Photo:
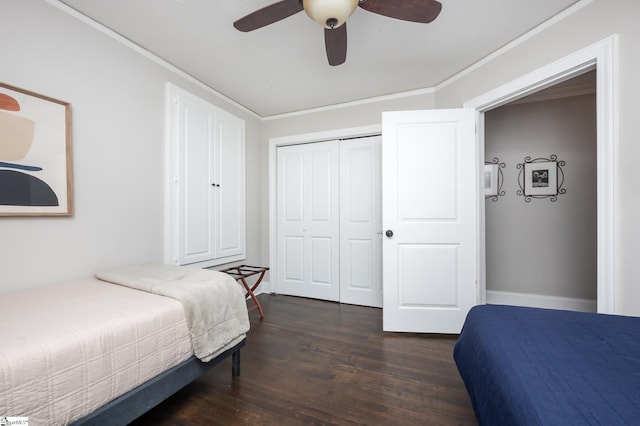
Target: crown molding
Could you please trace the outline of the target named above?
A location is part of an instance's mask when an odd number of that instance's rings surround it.
[[[94,20],[58,0],[44,0],[45,2],[90,26],[165,68],[248,114],[262,121],[269,121],[347,108],[362,105],[435,93],[467,75],[505,53],[537,35],[552,26],[572,15],[593,2],[595,0],[581,0],[514,40],[435,86],[368,98],[336,104],[268,116],[262,116],[221,93],[179,68]]]
[[[180,77],[192,83],[209,93],[230,104],[248,114],[260,120],[263,118],[262,116],[235,101],[202,82],[190,74],[163,59],[151,52],[107,27],[92,19],[73,8],[57,0],[43,0],[48,4],[75,18],[116,41],[138,53],[148,59],[174,73]]]

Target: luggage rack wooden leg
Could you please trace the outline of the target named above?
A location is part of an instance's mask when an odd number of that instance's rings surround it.
[[[257,309],[259,312],[261,320],[264,318],[264,313],[261,305],[257,297],[254,292],[257,289],[269,268],[265,267],[260,267],[245,265],[241,265],[222,270],[220,271],[230,275],[243,285],[246,291],[245,298],[253,300],[254,306],[248,309],[249,312]],[[246,278],[258,275],[256,282],[251,286],[246,282]]]
[[[254,293],[254,291],[260,283],[264,275],[264,270],[252,288],[249,286],[244,277],[240,277],[239,279],[242,283],[246,291],[245,297],[249,297],[254,301],[254,306],[247,310],[252,311],[258,309],[260,316],[260,318],[264,318],[263,310],[259,301]]]

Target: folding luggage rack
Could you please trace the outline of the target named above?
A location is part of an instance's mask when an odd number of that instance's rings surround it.
[[[250,312],[257,309],[259,312],[261,320],[264,316],[262,307],[254,292],[260,284],[265,274],[270,269],[267,267],[262,267],[246,265],[240,265],[227,268],[219,271],[226,273],[234,278],[243,285],[246,291],[245,297],[248,299],[251,298],[255,305],[247,310]],[[247,282],[246,278],[258,276],[256,281],[251,287]]]

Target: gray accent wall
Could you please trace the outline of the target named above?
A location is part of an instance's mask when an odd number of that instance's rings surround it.
[[[507,166],[503,169],[505,194],[495,201],[485,200],[487,290],[592,300],[596,300],[597,220],[597,195],[596,112],[595,94],[508,105],[485,113],[485,161],[497,158]],[[565,162],[563,187],[567,193],[557,195],[557,201],[553,202],[548,198],[536,199],[526,202],[523,196],[518,195],[520,170],[516,167],[527,156],[533,158],[548,158],[553,154]]]

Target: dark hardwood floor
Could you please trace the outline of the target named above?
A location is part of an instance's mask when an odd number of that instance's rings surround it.
[[[226,360],[132,424],[139,426],[145,425],[314,424],[370,424],[477,425],[468,395],[453,361],[452,351],[457,336],[382,333],[382,310],[293,297],[266,295],[259,295],[266,317],[261,321],[256,310],[250,313],[252,327],[241,353],[241,377],[232,378],[230,360]]]

